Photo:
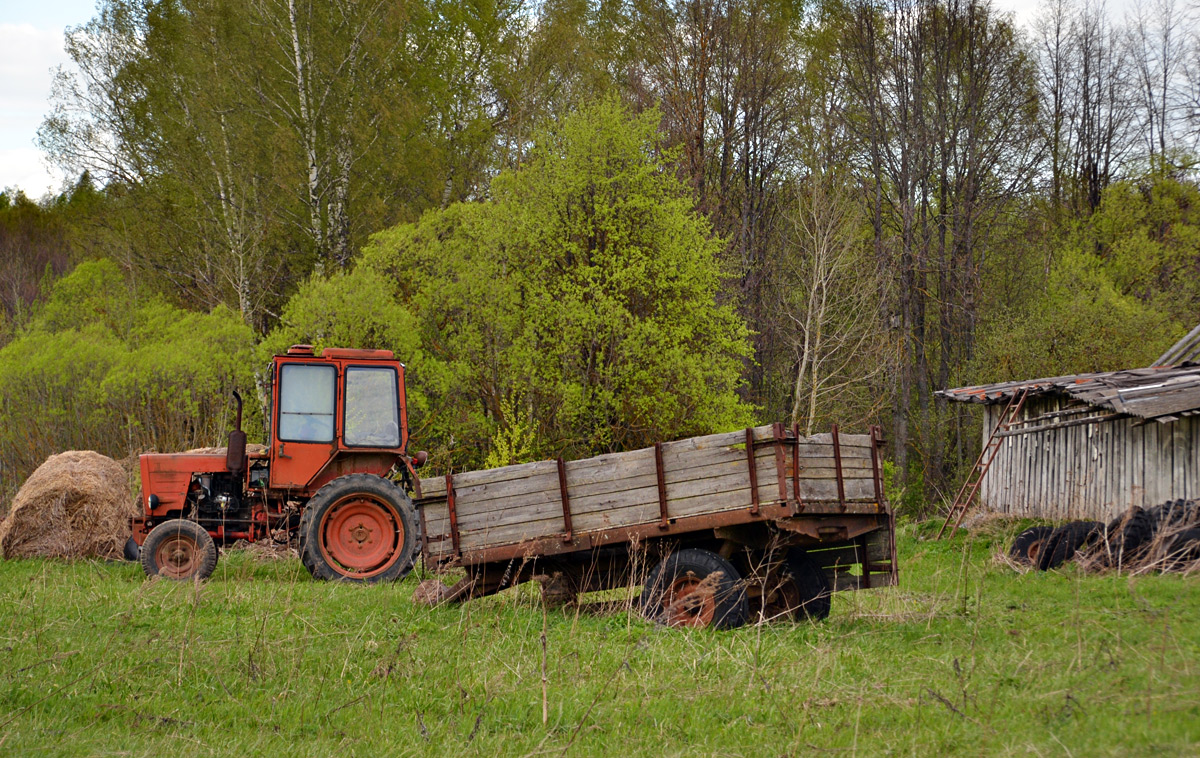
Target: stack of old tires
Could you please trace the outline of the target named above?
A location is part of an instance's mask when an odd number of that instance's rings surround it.
[[[1021,532],[1015,539],[1008,554],[1011,559],[1044,571],[1056,568],[1068,561],[1077,560],[1089,569],[1149,567],[1164,570],[1179,569],[1200,561],[1200,501],[1179,499],[1148,508],[1135,507],[1106,524],[1098,521],[1073,521],[1058,527],[1036,526]]]

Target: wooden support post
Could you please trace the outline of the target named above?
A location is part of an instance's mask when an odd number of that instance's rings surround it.
[[[841,455],[839,433],[837,424],[834,423],[831,431],[838,497],[839,504],[842,512],[845,512],[846,506],[844,480]]]
[[[654,446],[655,465],[658,499],[660,514],[660,521],[658,525],[660,529],[668,529],[670,525],[669,520],[665,481],[663,461],[662,443],[656,442]]]
[[[455,495],[453,485],[453,475],[449,473],[445,476],[446,486],[446,493],[447,503],[451,532],[452,545],[456,556],[461,557],[460,537],[456,510]]]
[[[748,465],[751,500],[752,504],[750,511],[751,514],[758,515],[760,507],[760,503],[757,482],[757,471],[754,448],[754,431],[752,427],[747,427],[745,431],[745,442]]]
[[[562,457],[556,458],[558,478],[560,489],[561,507],[562,507],[565,530],[563,537],[564,542],[571,542],[573,537],[573,530],[566,474],[564,461]]]

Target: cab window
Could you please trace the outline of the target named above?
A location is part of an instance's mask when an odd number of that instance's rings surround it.
[[[385,367],[350,367],[346,369],[345,384],[344,442],[348,446],[395,448],[400,446],[400,431],[399,427],[397,373],[394,369]]]
[[[279,439],[284,441],[329,443],[333,441],[336,400],[336,367],[327,365],[284,364],[280,371]]]

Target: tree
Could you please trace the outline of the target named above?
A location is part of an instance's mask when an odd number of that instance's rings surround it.
[[[857,199],[829,177],[812,177],[799,191],[795,208],[787,216],[791,223],[790,254],[781,259],[772,279],[779,308],[792,325],[787,331],[793,355],[793,386],[790,418],[793,424],[802,424],[806,436],[814,433],[818,419],[848,424],[856,420],[864,426],[886,405],[886,394],[878,391],[880,378],[895,370],[896,360],[886,325],[879,322],[876,300],[887,286],[873,264],[867,228]]]
[[[489,202],[456,204],[375,236],[351,277],[363,276],[354,292],[384,292],[415,318],[421,360],[410,365],[410,379],[427,403],[417,419],[424,441],[457,466],[481,464],[498,431],[535,425],[538,454],[582,455],[641,446],[659,440],[746,425],[751,410],[737,399],[742,361],[748,356],[747,329],[730,307],[716,304],[721,279],[716,259],[722,243],[694,210],[690,195],[663,160],[653,111],[634,118],[613,99],[578,110],[540,135],[523,166],[497,176]]]
[[[111,260],[84,262],[54,284],[39,314],[0,350],[0,414],[6,421],[0,428],[0,478],[8,496],[48,455],[70,449],[92,449],[118,459],[147,449],[168,452],[222,443],[233,422],[231,390],[252,387],[251,359],[252,333],[236,314],[221,305],[207,313],[186,312],[133,284]],[[252,438],[261,427],[261,415],[252,406],[245,421]]]

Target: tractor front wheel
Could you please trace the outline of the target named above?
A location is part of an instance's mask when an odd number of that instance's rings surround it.
[[[406,575],[412,567],[417,551],[416,515],[407,495],[393,483],[374,475],[352,474],[337,479],[322,487],[308,502],[301,515],[300,528],[301,560],[315,579],[360,582],[396,581]]]
[[[155,526],[148,534],[140,550],[140,561],[144,571],[148,577],[160,576],[176,580],[205,579],[211,576],[216,567],[218,556],[216,545],[207,531],[196,522],[184,519],[173,519]]]

